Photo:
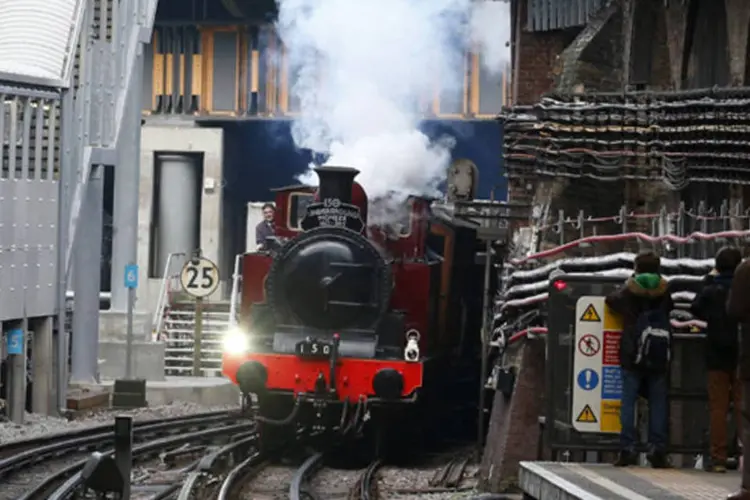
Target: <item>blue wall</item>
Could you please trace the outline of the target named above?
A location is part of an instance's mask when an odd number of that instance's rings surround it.
[[[232,121],[223,124],[225,132],[226,183],[225,188],[233,198],[245,201],[267,201],[273,199],[270,189],[298,183],[294,177],[305,170],[311,159],[310,151],[300,150],[294,146],[290,133],[291,121],[283,120],[259,120],[255,121]],[[469,159],[477,165],[479,172],[478,198],[489,198],[491,190],[496,186],[500,186],[495,193],[497,199],[507,199],[507,181],[502,175],[502,148],[501,125],[496,121],[462,121],[431,120],[423,122],[421,129],[432,139],[448,134],[456,139],[452,157]]]

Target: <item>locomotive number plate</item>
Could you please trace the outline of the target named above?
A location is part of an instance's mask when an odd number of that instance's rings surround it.
[[[298,356],[305,357],[321,357],[325,358],[330,356],[333,348],[330,343],[318,340],[304,340],[299,342],[295,346],[295,351]]]

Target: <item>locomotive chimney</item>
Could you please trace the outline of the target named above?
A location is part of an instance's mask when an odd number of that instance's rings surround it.
[[[359,170],[349,167],[327,166],[321,166],[314,169],[319,177],[319,198],[321,202],[326,199],[338,199],[343,203],[352,204],[352,193],[354,178],[359,174]]]

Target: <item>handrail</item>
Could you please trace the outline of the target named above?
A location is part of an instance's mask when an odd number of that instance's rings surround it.
[[[239,294],[239,285],[242,278],[240,271],[240,266],[243,254],[238,254],[235,258],[235,263],[234,263],[232,288],[230,298],[229,327],[231,328],[237,325],[237,309]]]
[[[99,295],[99,300],[110,300],[112,296],[112,292],[100,292]],[[66,299],[73,299],[74,301],[75,296],[75,292],[71,290],[67,290],[69,291],[66,291]]]
[[[173,258],[180,256],[187,256],[186,252],[174,252],[169,254],[166,260],[156,308],[152,320],[152,332],[154,335],[158,335],[161,329],[164,318],[164,310],[167,304],[167,298],[168,282],[171,278],[169,271],[170,271],[171,265]]]

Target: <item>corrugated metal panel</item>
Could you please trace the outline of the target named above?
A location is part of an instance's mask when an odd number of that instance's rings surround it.
[[[0,55],[0,72],[15,80],[26,81],[30,78],[50,82],[62,82],[67,76],[68,61],[70,57],[78,30],[81,0],[0,0]]]
[[[588,19],[605,5],[606,0],[527,0],[527,31],[546,31],[581,26],[585,25]]]

